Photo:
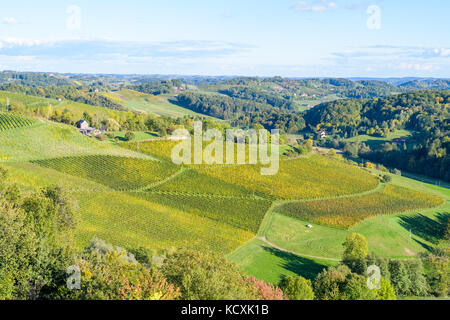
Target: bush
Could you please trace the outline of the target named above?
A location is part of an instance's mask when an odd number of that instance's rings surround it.
[[[80,268],[81,274],[80,289],[68,291],[66,298],[70,299],[93,300],[172,300],[180,296],[180,290],[173,285],[169,284],[160,272],[155,269],[150,269],[134,261],[134,257],[122,249],[111,246],[97,239],[86,251],[76,264]]]
[[[314,300],[314,294],[313,290],[311,286],[311,281],[301,277],[290,276],[286,276],[282,281],[280,285],[281,288],[287,297],[291,300]]]
[[[254,286],[250,285],[245,279],[237,267],[222,256],[209,252],[203,252],[188,250],[180,250],[168,255],[163,264],[161,269],[168,281],[180,287],[182,295],[180,299],[187,300],[250,300],[255,299],[259,296]]]
[[[247,282],[255,287],[258,295],[262,300],[287,300],[287,298],[283,292],[280,288],[275,286],[272,284],[268,284],[263,281],[257,279],[253,277],[248,277]]]
[[[132,132],[127,132],[124,137],[126,137],[124,138],[128,141],[131,141],[135,139],[135,134]]]
[[[388,280],[387,280],[383,278],[380,281],[380,289],[375,289],[376,295],[377,300],[397,300],[396,296],[395,291],[393,287]]]

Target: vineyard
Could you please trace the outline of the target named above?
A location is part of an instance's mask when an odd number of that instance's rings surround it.
[[[357,168],[338,161],[319,156],[312,156],[306,158],[284,161],[280,161],[280,165],[279,172],[273,176],[264,176],[260,174],[260,165],[246,165],[217,168],[206,168],[197,170],[201,173],[231,184],[244,187],[256,195],[270,199],[296,200],[305,199],[314,199],[354,194],[365,192],[376,188],[379,183],[377,178]]]
[[[122,147],[147,154],[162,159],[169,161],[172,161],[172,152],[173,148],[182,142],[180,141],[176,141],[154,140],[155,141],[132,142],[125,142],[120,144]],[[233,160],[232,164],[237,163],[238,148],[243,148],[245,155],[245,163],[249,164],[250,150],[258,157],[258,146],[254,145],[252,146],[234,143],[233,146]],[[194,165],[194,145],[193,138],[191,138],[191,163],[190,167],[199,168],[206,166],[210,166],[214,167],[221,166],[227,166],[227,148],[225,144],[223,145],[222,160],[220,164],[216,164],[216,163],[209,165],[204,161],[201,165]],[[203,142],[202,145],[203,155],[211,153],[208,147],[211,143],[211,141],[207,142]],[[256,159],[259,161],[259,158]]]
[[[168,183],[162,185],[156,188],[158,191],[182,193],[187,193],[197,195],[211,195],[229,197],[252,197],[253,193],[245,188],[231,183],[226,182],[203,173],[190,169],[192,170],[187,170],[182,174],[174,178]]]
[[[358,197],[340,198],[316,201],[297,202],[289,203],[283,205],[277,209],[278,213],[306,221],[332,227],[347,229],[355,225],[368,218],[379,215],[385,215],[404,212],[412,210],[435,207],[444,203],[441,198],[428,194],[388,184],[382,191]]]
[[[0,112],[0,132],[12,129],[25,127],[30,126],[34,123],[34,121],[30,119],[21,116],[8,113],[4,113]]]
[[[208,249],[222,254],[230,252],[238,246],[254,237],[254,234],[208,218],[201,217],[197,215],[182,211],[166,205],[137,198],[127,194],[118,192],[110,192],[96,193],[92,192],[77,194],[80,207],[81,220],[77,235],[77,241],[80,246],[87,245],[94,236],[99,237],[104,240],[127,248],[143,246],[152,249],[165,249],[173,247],[185,247],[199,249]]]
[[[230,199],[204,196],[178,195],[163,193],[144,193],[134,193],[133,195],[152,202],[156,202],[169,207],[185,212],[214,220],[256,234],[263,218],[268,209],[271,205],[271,201],[248,199]]]
[[[51,168],[64,173],[81,178],[92,180],[110,187],[116,190],[131,190],[143,188],[166,178],[178,171],[178,168],[167,162],[155,161],[125,157],[111,156],[89,155],[85,156],[67,157],[32,161],[34,163],[47,168]]]

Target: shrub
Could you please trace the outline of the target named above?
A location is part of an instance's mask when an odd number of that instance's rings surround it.
[[[127,132],[124,137],[126,137],[124,138],[128,141],[131,141],[135,139],[135,134],[132,132]]]
[[[246,282],[243,276],[235,265],[229,262],[226,258],[211,252],[203,252],[188,250],[180,250],[174,253],[169,254],[165,260],[161,269],[166,278],[181,289],[181,299],[188,300],[250,300],[258,297],[255,287]]]
[[[383,278],[380,281],[380,289],[375,289],[375,292],[377,300],[397,300],[396,296],[395,291],[393,287],[389,281]]]
[[[314,300],[314,293],[312,288],[311,281],[299,276],[295,277],[296,276],[286,276],[282,281],[280,285],[281,288],[287,297],[291,300]]]
[[[275,286],[272,284],[268,284],[263,281],[257,279],[253,277],[248,277],[247,282],[255,287],[258,295],[262,300],[287,300],[287,298],[283,292],[280,288]]]
[[[172,300],[180,296],[180,290],[168,282],[157,269],[149,269],[138,263],[133,261],[125,250],[106,245],[102,242],[97,241],[97,243],[91,246],[75,264],[80,268],[81,274],[80,289],[68,292],[66,298],[72,299],[91,300]]]

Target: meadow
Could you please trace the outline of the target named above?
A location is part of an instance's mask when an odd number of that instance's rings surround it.
[[[402,212],[417,209],[436,207],[443,204],[443,200],[438,197],[424,193],[407,189],[389,184],[387,184],[383,190],[362,196],[314,201],[296,202],[288,203],[281,206],[277,211],[282,214],[303,220],[327,226],[347,229],[363,221],[368,218],[378,215],[384,215]]]
[[[337,262],[321,259],[302,257],[288,252],[282,251],[269,245],[258,239],[253,239],[236,250],[228,256],[230,260],[238,265],[242,271],[249,275],[253,276],[264,281],[278,286],[280,282],[285,276],[301,276],[312,281],[321,271],[329,266],[336,266]]]
[[[83,154],[103,154],[124,156],[151,159],[151,157],[125,149],[121,148],[110,143],[104,143],[94,139],[81,135],[74,127],[43,120],[30,127],[25,127],[7,130],[0,133],[0,154],[6,157],[11,161],[24,161],[37,160],[57,157],[78,155]]]
[[[127,89],[123,89],[117,92],[113,92],[108,95],[114,101],[133,111],[140,112],[150,113],[162,116],[181,117],[188,115],[192,116],[198,114],[185,108],[181,107],[174,103],[175,97],[174,95],[162,95],[156,96]]]
[[[104,155],[89,155],[85,156],[67,157],[32,161],[32,162],[41,166],[49,168],[75,176],[95,181],[110,187],[115,190],[133,190],[146,187],[150,185],[161,181],[167,178],[179,170],[175,165],[167,162],[155,161],[142,159]]]

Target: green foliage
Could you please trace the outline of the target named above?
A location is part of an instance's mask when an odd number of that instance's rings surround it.
[[[321,105],[307,112],[305,116],[306,123],[311,126],[323,128],[341,138],[355,137],[359,134],[366,134],[384,137],[397,130],[406,129],[414,133],[407,141],[400,141],[382,145],[377,149],[359,150],[359,155],[373,162],[382,163],[390,167],[395,167],[404,170],[450,181],[450,169],[449,165],[450,149],[449,129],[448,125],[450,96],[449,91],[415,91],[409,93],[383,98],[377,98],[370,100],[339,100]],[[351,146],[351,150],[346,150],[349,155],[356,156],[358,152]]]
[[[394,288],[393,287],[387,279],[381,278],[380,281],[380,289],[375,289],[376,295],[376,299],[379,300],[397,300]]]
[[[448,254],[441,256],[431,255],[425,259],[425,266],[427,267],[428,271],[426,275],[427,281],[430,287],[430,292],[436,296],[445,297],[450,296],[450,259]]]
[[[19,190],[8,186],[2,181],[4,185],[0,187],[0,299],[46,299],[55,297],[57,289],[64,283],[65,270],[73,260],[71,245],[73,222],[74,221],[70,199],[65,198],[66,193],[59,188],[49,188],[40,193],[26,194]],[[15,190],[16,195],[12,198],[10,190]],[[3,177],[5,172],[1,171]]]
[[[403,261],[396,260],[392,260],[389,264],[389,269],[391,276],[391,282],[394,287],[397,294],[407,296],[409,293],[412,288],[412,284],[411,280],[409,276],[408,270]]]
[[[126,137],[124,138],[128,141],[131,141],[135,139],[135,134],[132,132],[127,132],[124,137]]]
[[[153,161],[141,159],[133,158],[110,156],[93,156],[68,157],[33,161],[35,163],[43,167],[50,168],[75,176],[95,181],[110,187],[116,190],[131,190],[145,187],[162,180],[177,172],[176,166],[168,162]]]
[[[149,269],[134,260],[125,250],[115,247],[105,247],[105,243],[100,242],[100,249],[97,244],[92,244],[75,264],[80,268],[81,276],[80,289],[68,291],[64,299],[91,300],[171,300],[175,299],[180,295],[179,289],[167,282],[158,269]]]
[[[208,252],[188,251],[179,251],[168,255],[161,269],[168,281],[180,287],[182,295],[180,299],[193,300],[244,300],[255,299],[257,295],[255,288],[246,281],[238,268],[219,255]]]
[[[352,273],[349,268],[343,265],[336,267],[330,267],[318,275],[314,284],[314,288],[316,299],[323,300],[375,300],[376,296],[374,291],[367,288],[366,278],[360,275]]]
[[[312,287],[311,281],[299,276],[296,277],[292,276],[287,276],[281,281],[280,287],[290,300],[314,300],[314,293]]]
[[[343,262],[350,262],[359,260],[367,258],[369,248],[368,247],[368,243],[364,236],[356,233],[352,233],[346,237],[346,239],[343,245],[345,249],[343,255]]]

